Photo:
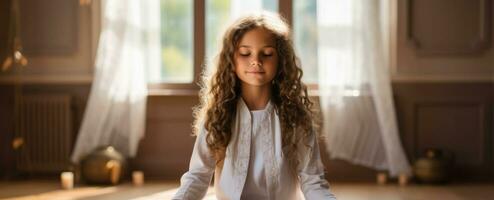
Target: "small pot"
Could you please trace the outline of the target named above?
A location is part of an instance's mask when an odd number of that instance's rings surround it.
[[[417,160],[414,165],[414,174],[419,182],[428,183],[443,183],[447,181],[449,177],[449,169],[451,169],[453,165],[453,157],[451,152],[448,157],[444,155],[443,151],[436,149],[427,149],[425,152],[425,156]]]
[[[111,184],[115,185],[120,181],[126,166],[125,158],[117,151],[111,146],[105,146],[97,149],[83,159],[81,163],[81,173],[82,177],[86,183],[95,184]]]

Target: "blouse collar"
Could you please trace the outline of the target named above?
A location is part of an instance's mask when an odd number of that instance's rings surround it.
[[[238,102],[237,107],[239,107],[241,112],[244,113],[248,113],[252,112],[250,111],[242,97],[239,97],[239,98]],[[262,111],[266,113],[271,113],[273,109],[272,101],[270,100],[269,100],[265,108],[261,110],[254,110],[257,111]]]

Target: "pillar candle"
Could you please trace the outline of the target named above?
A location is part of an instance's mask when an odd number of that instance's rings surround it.
[[[63,189],[72,189],[74,184],[74,174],[71,172],[62,172],[61,175],[61,185]]]
[[[404,174],[400,174],[398,178],[399,184],[401,186],[406,186],[408,184],[409,180],[409,179],[408,175]]]
[[[142,171],[133,171],[132,176],[133,184],[136,186],[140,186],[144,184],[144,175]]]
[[[386,173],[380,172],[382,173],[378,173],[377,176],[377,183],[381,185],[386,184],[387,180],[387,176]]]

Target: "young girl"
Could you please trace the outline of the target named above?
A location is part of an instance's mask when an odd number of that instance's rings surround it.
[[[181,177],[181,186],[173,199],[202,199],[205,195],[213,175],[217,199],[252,199],[256,200],[271,199],[289,200],[303,199],[302,193],[306,200],[329,199],[336,199],[329,189],[329,185],[324,176],[316,136],[313,130],[313,121],[311,109],[312,103],[308,98],[306,86],[301,82],[302,71],[294,50],[288,25],[276,14],[265,12],[261,14],[245,16],[234,22],[225,32],[213,75],[201,92],[202,101],[195,113],[195,133],[197,137],[191,159],[189,171]]]

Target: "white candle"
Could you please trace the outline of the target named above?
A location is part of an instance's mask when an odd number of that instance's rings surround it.
[[[132,175],[133,183],[136,186],[140,186],[144,184],[144,175],[142,171],[133,171]]]
[[[377,183],[381,185],[386,184],[387,180],[387,176],[386,173],[378,173],[377,176]]]
[[[408,175],[404,174],[400,174],[398,178],[399,182],[399,185],[402,186],[406,186],[408,184],[409,180],[409,179]]]
[[[61,175],[61,185],[63,189],[72,189],[74,184],[74,174],[71,172],[62,172]]]

